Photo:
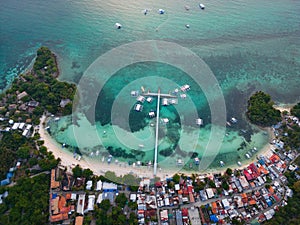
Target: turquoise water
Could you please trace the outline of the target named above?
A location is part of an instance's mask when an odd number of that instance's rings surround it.
[[[11,1],[0,1],[0,89],[4,89],[18,73],[26,69],[33,59],[37,48],[43,45],[48,46],[57,54],[61,73],[60,79],[78,82],[81,76],[87,68],[95,59],[109,50],[129,42],[154,39],[175,42],[193,51],[207,63],[218,80],[223,91],[226,102],[228,117],[234,116],[240,121],[235,127],[227,130],[228,134],[225,138],[224,144],[215,162],[222,160],[234,163],[238,160],[243,160],[248,149],[236,152],[245,137],[249,142],[249,148],[254,146],[261,147],[267,142],[267,137],[261,132],[256,133],[243,118],[247,98],[256,90],[262,89],[272,95],[274,100],[283,103],[292,103],[300,100],[299,86],[300,74],[300,1],[273,1],[269,0],[262,2],[257,0],[249,1],[244,0],[232,1],[203,1],[207,8],[202,12],[198,6],[198,1],[187,0],[161,1],[156,0],[144,1],[111,1],[90,0],[88,1],[62,0],[42,1],[36,0]],[[169,66],[157,65],[140,64],[123,69],[106,86],[108,95],[118,94],[126,77],[137,77],[142,73],[150,76],[174,73],[182,76],[183,80],[192,83],[186,76],[179,71]],[[205,99],[200,89],[192,88],[190,96],[197,104],[197,110],[208,124],[210,119]],[[67,126],[64,133],[61,128],[52,127],[53,134],[58,141],[76,145],[72,137],[72,126]],[[203,151],[210,130],[207,126],[201,130],[200,143],[197,148],[200,156]],[[146,151],[145,161],[153,158],[153,151]],[[108,132],[109,128],[98,125],[95,129],[101,133],[104,129]],[[117,21],[123,25],[122,30],[115,30],[114,25]],[[166,12],[163,16],[156,14],[159,8],[164,8]],[[249,132],[243,138],[239,129],[245,129]],[[146,17],[142,12],[146,8],[151,10]],[[116,141],[112,143],[108,141],[105,145],[120,145]],[[147,138],[149,144],[152,137],[148,134],[144,134]],[[191,6],[189,12],[184,9],[185,5]],[[185,24],[190,24],[190,29],[185,28]],[[85,131],[90,130],[91,126],[86,126]],[[177,155],[173,158],[180,157],[186,157]],[[168,146],[166,142],[161,146]],[[60,123],[66,122],[62,119]],[[120,84],[114,88],[115,84]],[[140,84],[135,87],[140,88]]]

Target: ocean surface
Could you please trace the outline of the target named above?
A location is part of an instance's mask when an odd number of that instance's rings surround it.
[[[158,40],[176,43],[194,52],[208,65],[218,81],[226,102],[227,118],[236,117],[239,123],[227,128],[223,143],[212,167],[218,167],[220,159],[227,165],[246,160],[245,155],[255,147],[261,148],[269,141],[266,133],[248,124],[244,115],[248,97],[256,90],[262,90],[270,94],[275,102],[292,103],[300,101],[300,1],[290,0],[270,0],[202,1],[206,6],[205,10],[200,10],[198,1],[186,0],[161,1],[155,0],[142,1],[82,0],[53,0],[49,1],[33,0],[0,0],[0,90],[4,90],[17,75],[27,69],[34,58],[36,50],[44,44],[57,54],[61,74],[59,79],[78,83],[88,67],[101,55],[119,46],[136,41]],[[106,147],[134,149],[143,146],[140,150],[148,149],[142,157],[134,158],[145,163],[152,160],[154,139],[151,119],[148,126],[136,133],[142,143],[131,146],[114,137],[113,126],[108,125],[102,126],[99,120],[94,126],[82,115],[78,115],[80,127],[74,125],[69,117],[62,118],[57,122],[50,122],[52,135],[58,142],[81,147],[81,152],[100,159],[107,156]],[[189,76],[177,68],[159,63],[138,63],[121,69],[105,84],[102,95],[110,97],[106,99],[108,107],[126,84],[144,77],[159,76],[168,78],[172,75],[174,81],[178,86],[193,83]],[[188,137],[189,129],[177,122],[172,109],[162,109],[162,115],[171,119],[172,124],[184,138],[179,140],[178,145],[182,149],[194,149],[174,154],[169,162],[159,154],[159,162],[174,164],[179,159],[189,162],[190,152],[196,151],[201,159],[211,133],[210,120],[210,113],[205,96],[199,87],[191,85],[191,90],[188,94],[205,124],[200,130],[199,143],[189,147],[188,143],[193,143]],[[150,80],[134,84],[133,88],[139,89],[143,85],[152,90],[157,85]],[[80,129],[87,135],[78,143],[78,137],[74,137],[73,129]],[[173,147],[170,140],[160,139],[160,150]],[[106,135],[100,144],[88,133],[94,129],[99,136]],[[97,104],[96,114],[107,113],[101,104]],[[125,101],[128,107],[134,107],[133,99]],[[126,131],[116,127],[123,136],[128,135]],[[114,26],[117,22],[123,25],[119,31]],[[157,14],[160,8],[166,10],[164,15]],[[178,106],[186,109],[187,105],[179,102]],[[163,91],[168,92],[173,86],[165,87]],[[146,16],[143,12],[144,8],[150,10]],[[259,153],[252,152],[253,157]],[[189,5],[189,10],[184,9]],[[146,109],[152,109],[153,105]],[[190,28],[185,27],[188,23]]]

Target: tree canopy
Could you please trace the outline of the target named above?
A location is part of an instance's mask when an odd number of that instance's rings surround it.
[[[299,118],[300,118],[300,102],[294,106],[291,110],[291,114]]]
[[[262,126],[270,126],[275,124],[281,121],[281,114],[279,110],[277,110],[273,107],[274,103],[271,99],[271,96],[261,91],[255,93],[255,94],[251,96],[248,102],[247,112],[247,116],[251,122],[257,125]]]

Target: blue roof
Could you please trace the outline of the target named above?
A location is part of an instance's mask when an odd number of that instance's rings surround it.
[[[210,219],[211,221],[216,223],[217,222],[219,221],[215,214],[211,214],[213,215],[210,215]]]
[[[261,165],[265,165],[265,161],[262,159],[260,159],[259,162]]]
[[[52,195],[52,199],[55,199],[57,197],[57,193],[53,193]]]
[[[13,177],[13,173],[12,172],[8,172],[6,176],[8,180],[9,179]]]
[[[8,179],[4,179],[3,181],[2,179],[0,186],[8,185],[10,182],[10,180]]]
[[[269,199],[266,200],[266,201],[269,207],[272,206],[272,201]]]

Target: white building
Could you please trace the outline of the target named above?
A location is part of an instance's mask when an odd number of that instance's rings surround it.
[[[93,184],[92,180],[88,180],[90,181],[87,181],[86,185],[86,189],[89,190],[91,190]]]
[[[77,206],[77,212],[78,214],[82,214],[83,216],[84,212],[85,198],[85,194],[80,194],[78,199]]]
[[[89,195],[88,198],[88,205],[87,210],[90,211],[94,210],[95,199],[95,195]]]
[[[248,189],[249,188],[249,184],[245,177],[246,176],[240,176],[239,179],[241,185],[243,189]]]
[[[214,195],[214,192],[212,188],[207,188],[206,190],[207,196],[209,199],[214,197],[215,193]]]
[[[97,183],[96,187],[96,191],[101,191],[102,189],[102,182],[100,179]]]
[[[117,185],[113,183],[111,183],[103,182],[103,186],[102,189],[105,190],[113,190],[111,191],[116,190],[117,190]]]
[[[228,199],[222,199],[222,204],[224,208],[224,209],[228,210],[230,207],[230,205]]]
[[[12,127],[12,131],[13,130],[19,129],[18,128],[20,124],[21,123],[14,123]]]

